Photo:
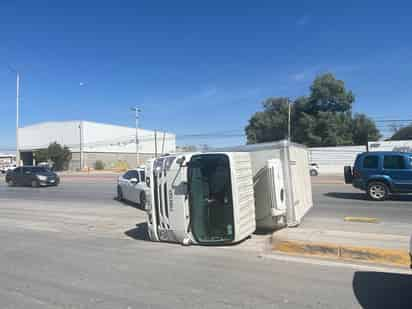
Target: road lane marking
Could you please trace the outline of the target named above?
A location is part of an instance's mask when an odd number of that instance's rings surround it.
[[[370,223],[378,223],[380,222],[379,219],[371,217],[356,217],[346,216],[348,217],[344,217],[344,221],[353,222]]]

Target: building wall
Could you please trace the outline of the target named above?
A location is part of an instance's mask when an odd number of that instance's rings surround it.
[[[343,174],[343,170],[344,166],[352,166],[357,155],[362,152],[366,151],[366,146],[339,146],[335,147],[320,147],[310,148],[310,162],[319,164],[319,172],[321,175],[334,174]]]
[[[136,149],[135,136],[135,128],[131,128],[113,125],[102,124],[83,121],[83,151],[88,152],[112,152],[116,153],[120,152],[135,153]],[[138,131],[139,143],[139,153],[161,153],[163,148],[163,153],[175,152],[176,146],[175,135],[167,132],[159,132],[155,133],[154,131],[139,129]]]
[[[412,152],[412,140],[407,140],[403,141],[387,141],[369,142],[369,151],[391,151],[408,152]]]
[[[19,144],[21,150],[29,150],[45,148],[51,143],[56,141],[62,145],[66,145],[71,148],[78,148],[80,141],[80,121],[66,121],[62,122],[48,122],[31,125],[19,129]]]
[[[101,153],[97,152],[84,152],[82,158],[83,168],[94,168],[96,161],[101,161],[105,164],[105,169],[109,169],[116,168],[116,163],[121,162],[126,162],[128,167],[131,168],[137,167],[136,160],[136,153],[119,153],[111,152],[109,153],[105,152]],[[80,152],[72,152],[72,159],[69,164],[69,170],[78,170],[80,167]],[[147,160],[154,157],[154,154],[140,153],[139,156],[139,162],[138,166],[145,164]]]
[[[81,143],[83,156],[82,160],[83,168],[94,167],[95,161],[102,160],[107,168],[112,168],[117,161],[126,161],[130,167],[136,167],[136,157],[135,128],[130,128],[121,126],[83,121],[65,121],[63,122],[47,122],[24,127],[19,129],[20,147],[21,151],[27,158],[27,162],[29,161],[28,156],[34,150],[45,148],[51,143],[56,142],[62,145],[68,146],[72,152],[72,159],[68,167],[73,170],[80,168],[80,145]],[[167,132],[156,132],[148,130],[139,129],[138,133],[139,139],[139,150],[140,164],[144,164],[147,159],[163,153],[171,153],[176,151],[176,144],[175,135]]]

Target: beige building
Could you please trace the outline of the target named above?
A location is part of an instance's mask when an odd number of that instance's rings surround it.
[[[106,168],[114,168],[121,162],[126,162],[129,167],[134,167],[138,164],[144,164],[146,160],[160,154],[175,152],[176,148],[176,139],[174,134],[166,132],[159,132],[142,129],[138,129],[138,151],[136,155],[136,132],[135,128],[85,121],[65,121],[61,122],[48,122],[40,123],[24,127],[19,129],[19,144],[21,159],[24,164],[32,164],[36,157],[33,154],[35,150],[47,148],[50,143],[56,142],[62,145],[68,146],[72,153],[72,159],[70,163],[69,168],[73,170],[81,168],[94,167],[95,162],[99,160],[103,161]]]

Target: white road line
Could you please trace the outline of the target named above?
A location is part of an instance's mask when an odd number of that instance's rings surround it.
[[[262,258],[288,262],[309,264],[313,265],[329,267],[346,268],[357,270],[365,271],[369,271],[386,272],[404,274],[408,274],[412,276],[412,270],[405,269],[392,267],[378,266],[369,265],[361,264],[356,264],[344,262],[331,261],[323,259],[316,259],[308,257],[302,257],[283,254],[275,253],[271,253],[269,254],[263,254],[259,256]]]

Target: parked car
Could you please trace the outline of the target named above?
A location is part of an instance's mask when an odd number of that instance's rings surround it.
[[[124,174],[118,178],[117,191],[117,197],[119,201],[125,200],[130,202],[135,203],[140,205],[140,207],[144,207],[146,202],[146,197],[145,190],[147,187],[145,181],[145,168],[137,168],[136,169],[132,169],[128,171]]]
[[[309,166],[310,172],[310,176],[318,176],[319,174],[319,167],[317,163],[310,163]]]
[[[8,172],[5,179],[9,186],[17,186],[15,185],[36,187],[43,186],[56,186],[60,184],[60,179],[58,175],[50,170],[44,167],[32,166],[21,166],[23,167],[18,167]]]
[[[370,199],[377,201],[381,201],[387,199],[390,194],[412,193],[412,153],[392,152],[365,152],[357,156],[353,168],[345,166],[344,170],[345,182],[350,183],[356,188],[365,191]]]

